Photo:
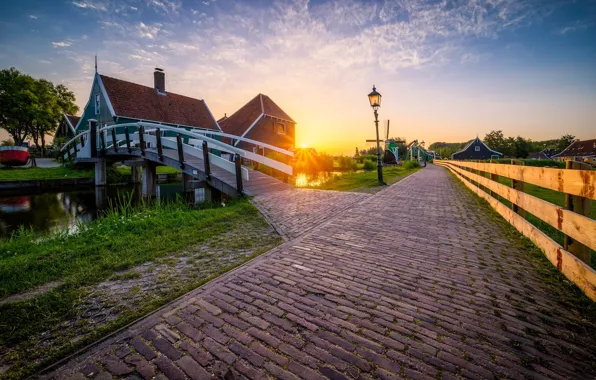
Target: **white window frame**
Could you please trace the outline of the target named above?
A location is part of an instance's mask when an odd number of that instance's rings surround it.
[[[475,147],[475,152],[480,152],[480,146],[478,145],[476,146]]]
[[[95,115],[99,115],[100,113],[100,109],[101,105],[100,102],[101,98],[99,93],[98,93],[96,94],[95,95],[95,102],[94,100],[95,108]]]

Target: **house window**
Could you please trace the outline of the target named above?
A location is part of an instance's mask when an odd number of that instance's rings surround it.
[[[276,123],[274,127],[274,132],[277,134],[281,135],[285,135],[286,133],[286,128],[285,124],[281,123]]]
[[[478,152],[480,151],[480,146],[475,146],[475,151]]]
[[[100,113],[100,94],[96,94],[95,97],[95,115],[99,115]]]

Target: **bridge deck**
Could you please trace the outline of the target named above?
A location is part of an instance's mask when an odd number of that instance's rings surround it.
[[[249,173],[249,179],[243,181],[243,193],[251,196],[290,189],[292,186],[281,181],[271,176],[250,168],[246,168]],[[112,149],[106,149],[106,156],[119,156],[143,157],[155,162],[178,168],[178,151],[165,149],[163,151],[164,161],[160,160],[155,149],[146,149],[144,157],[139,149],[133,149],[130,154],[125,148],[120,148],[117,152]],[[218,188],[225,192],[227,190],[220,185],[226,185],[230,188],[236,189],[236,175],[212,164],[211,163],[210,167],[212,179],[211,183],[214,187]],[[204,180],[205,165],[203,159],[185,153],[185,167],[184,172],[200,180]]]
[[[72,360],[52,375],[60,379],[94,370],[125,376],[136,370],[141,377],[163,372],[168,378],[209,378],[230,372],[227,378],[268,376],[282,378],[375,378],[454,379],[458,378],[575,379],[593,378],[596,353],[594,320],[578,307],[562,302],[570,288],[550,272],[548,265],[531,257],[521,240],[444,169],[432,165],[375,195],[355,199],[353,203],[329,218],[329,208],[315,205],[318,198],[327,207],[337,193],[291,190],[291,196],[264,195],[255,197],[274,223],[291,215],[294,239],[230,273],[190,293],[183,299]],[[121,347],[130,346],[132,353]]]

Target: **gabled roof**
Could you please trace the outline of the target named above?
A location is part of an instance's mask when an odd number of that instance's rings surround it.
[[[142,120],[209,129],[220,130],[219,126],[203,100],[193,98],[169,92],[164,95],[158,94],[155,88],[146,86],[102,75],[98,75],[114,112],[115,116]]]
[[[573,143],[568,147],[560,153],[551,157],[585,157],[596,156],[596,139],[590,139],[592,140],[577,141]]]
[[[81,118],[82,117],[77,116],[64,114],[64,119],[66,120],[69,127],[73,133],[75,132],[75,128]]]
[[[259,94],[230,116],[221,119],[221,127],[224,132],[227,133],[241,136],[247,132],[249,128],[255,124],[262,116],[267,116],[294,123],[296,122],[289,116],[274,102],[267,95]]]
[[[466,147],[459,151],[454,153],[451,155],[452,157],[457,154],[464,152],[472,145],[477,142],[478,142],[483,145],[491,152],[502,156],[503,154],[494,150],[489,147],[481,140],[477,137],[476,138],[466,145]]]

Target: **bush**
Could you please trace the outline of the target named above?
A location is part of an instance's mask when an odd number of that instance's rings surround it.
[[[364,163],[363,169],[366,171],[370,171],[375,169],[376,165],[373,161],[369,160],[365,160]]]
[[[344,156],[338,156],[337,159],[338,165],[340,170],[345,171],[349,171],[356,170],[357,168],[357,162],[350,157]]]
[[[120,184],[126,182],[124,174],[114,166],[109,166],[106,171],[106,179],[108,184]]]
[[[404,168],[408,170],[411,170],[416,168],[420,168],[420,164],[416,161],[405,161],[403,165],[403,169]]]

